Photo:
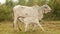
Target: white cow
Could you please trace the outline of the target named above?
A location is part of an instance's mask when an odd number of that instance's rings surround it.
[[[37,16],[38,14],[37,9],[33,6],[34,7],[30,7],[18,5],[13,8],[14,14],[14,30],[16,28],[16,24],[18,16],[19,17],[23,17],[34,16],[39,17]]]
[[[33,19],[31,18],[31,21],[35,21],[36,22],[38,21],[39,22],[39,20],[42,20],[43,16],[44,13],[47,13],[50,12],[51,8],[46,4],[40,7],[36,5],[31,7],[27,7],[27,6],[21,6],[21,5],[18,5],[13,8],[13,11],[14,11],[14,30],[16,28],[16,21],[17,21],[17,19],[19,19],[19,18],[24,18],[24,20],[27,20],[27,22],[30,22],[30,21],[28,21],[30,19],[30,17],[34,17]],[[43,31],[45,30],[42,28],[42,26],[40,26]],[[37,21],[36,20],[33,20],[34,18],[37,19]],[[35,25],[33,29],[35,28],[36,25]],[[26,27],[25,27],[25,31],[26,31]],[[29,17],[29,19],[26,18]],[[37,22],[36,24],[38,24]],[[28,25],[27,23],[26,25]],[[23,22],[26,23],[26,22]]]

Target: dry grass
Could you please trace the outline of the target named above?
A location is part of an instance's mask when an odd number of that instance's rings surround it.
[[[13,22],[11,22],[5,21],[7,22],[3,21],[5,22],[0,22],[0,34],[60,34],[60,21],[44,21],[44,23],[41,23],[43,26],[45,30],[45,32],[43,32],[38,26],[35,30],[35,32],[32,32],[30,29],[30,33],[28,30],[28,32],[24,32],[24,27],[22,23],[20,23],[20,28],[21,26],[22,31],[19,32],[17,28],[17,30],[16,33],[13,29]],[[31,30],[31,27],[30,28]]]

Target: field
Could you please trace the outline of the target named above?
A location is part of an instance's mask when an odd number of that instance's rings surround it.
[[[20,23],[20,27],[22,30],[23,31],[18,31],[18,28],[17,31],[14,31],[13,28],[13,22],[5,21],[4,22],[0,22],[0,34],[60,34],[60,21],[43,21],[45,22],[41,23],[41,26],[42,24],[45,30],[45,32],[42,31],[41,28],[37,27],[33,33],[31,29],[33,28],[29,27],[27,28],[30,28],[28,32],[24,32],[24,27],[22,23]]]

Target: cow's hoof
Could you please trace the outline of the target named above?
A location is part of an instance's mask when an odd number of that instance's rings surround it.
[[[21,31],[21,29],[18,30]]]

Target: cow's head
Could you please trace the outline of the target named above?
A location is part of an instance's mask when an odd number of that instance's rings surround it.
[[[50,5],[49,7],[46,3],[45,5],[42,6],[42,8],[45,14],[46,13],[47,13],[51,11]]]

